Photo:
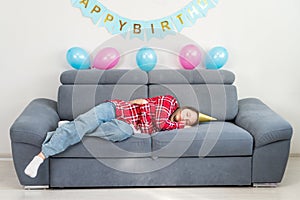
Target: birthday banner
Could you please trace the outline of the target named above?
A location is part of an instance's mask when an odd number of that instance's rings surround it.
[[[125,36],[129,33],[131,38],[138,38],[142,40],[149,40],[152,38],[163,38],[167,35],[182,31],[186,27],[190,27],[195,24],[198,19],[206,17],[209,10],[215,7],[219,0],[193,0],[180,10],[168,16],[153,20],[146,20],[146,21],[130,19],[123,17],[107,8],[101,3],[97,0],[71,0],[73,7],[79,8],[82,12],[83,16],[90,18],[94,24],[100,27],[105,27],[108,32],[112,34],[121,34]]]

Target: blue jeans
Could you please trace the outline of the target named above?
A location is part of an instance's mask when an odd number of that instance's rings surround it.
[[[119,120],[115,119],[115,108],[114,104],[110,102],[106,102],[98,105],[87,112],[78,116],[75,120],[62,125],[52,132],[48,132],[45,140],[42,145],[42,152],[47,159],[50,156],[55,155],[62,152],[70,146],[80,142],[84,136],[93,136],[105,139],[111,141],[116,142],[124,140],[131,136],[133,133],[133,129],[129,124]]]

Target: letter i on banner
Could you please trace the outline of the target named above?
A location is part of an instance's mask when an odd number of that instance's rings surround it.
[[[146,37],[148,41],[153,38],[157,38],[162,39],[163,37],[163,32],[161,26],[161,21],[159,20],[153,20],[151,21],[147,21],[145,27],[146,25]]]
[[[148,41],[153,38],[155,37],[156,32],[155,27],[152,21],[147,21],[145,24],[145,28],[146,38]]]

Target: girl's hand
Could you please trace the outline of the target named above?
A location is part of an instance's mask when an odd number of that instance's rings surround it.
[[[149,102],[147,100],[143,99],[136,99],[128,102],[131,104],[138,104],[139,105],[146,104]]]
[[[184,124],[184,128],[191,128],[191,126],[186,124],[188,123],[186,121],[182,121],[180,122]]]

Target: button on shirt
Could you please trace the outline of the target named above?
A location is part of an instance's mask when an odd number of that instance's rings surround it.
[[[133,124],[135,128],[143,133],[150,134],[163,130],[168,130],[184,128],[184,123],[180,122],[176,122],[170,121],[170,117],[176,110],[179,107],[176,98],[170,95],[160,96],[144,99],[149,103],[140,105],[136,104],[132,104],[126,101],[115,99],[117,100],[110,100],[110,102],[114,103],[116,107],[116,119],[124,121],[129,124]]]

